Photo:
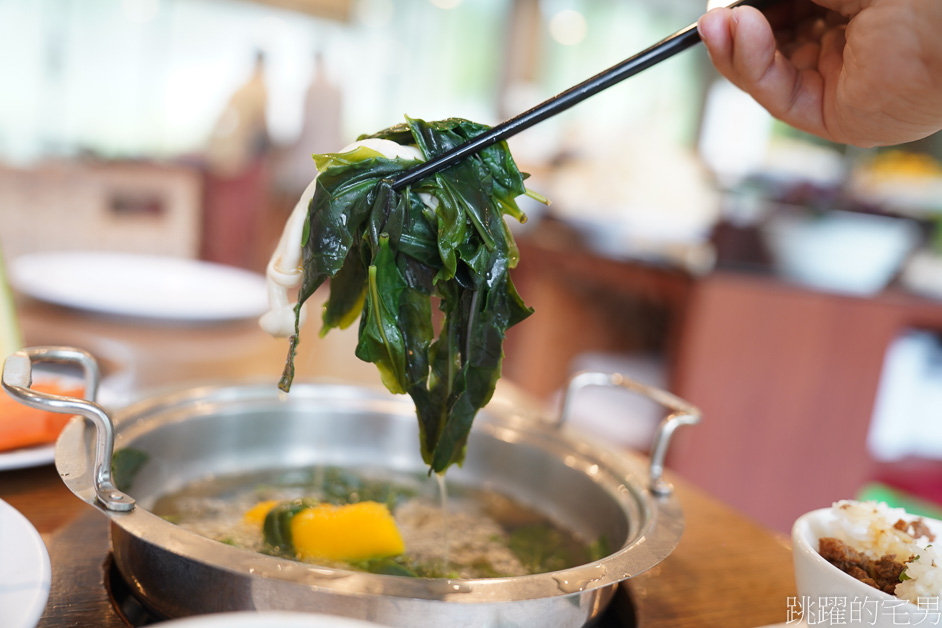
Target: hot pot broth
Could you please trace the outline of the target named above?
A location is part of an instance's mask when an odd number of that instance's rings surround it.
[[[272,471],[220,477],[194,483],[158,499],[153,506],[155,514],[203,536],[238,547],[323,565],[393,575],[428,577],[475,578],[518,576],[564,569],[600,558],[606,553],[603,539],[582,540],[539,512],[496,492],[449,482],[444,500],[438,483],[421,473],[360,470],[355,472],[339,467],[320,466],[290,471]],[[387,506],[405,546],[403,554],[350,562],[304,557],[274,545],[258,520],[252,521],[245,515],[266,501],[301,507],[318,504],[349,505],[373,502]]]

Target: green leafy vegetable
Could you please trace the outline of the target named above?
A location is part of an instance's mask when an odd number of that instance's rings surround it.
[[[322,335],[334,327],[347,327],[359,316],[359,339],[355,355],[376,365],[386,388],[395,393],[407,393],[414,399],[419,422],[421,453],[433,472],[440,473],[463,460],[468,434],[476,412],[490,400],[500,373],[505,332],[533,312],[519,297],[507,272],[517,264],[518,252],[503,215],[526,220],[514,199],[528,192],[505,143],[498,143],[400,192],[392,190],[389,180],[418,162],[404,159],[388,159],[364,146],[349,153],[314,156],[319,173],[315,194],[309,206],[303,244],[303,274],[293,337],[280,387],[289,391],[294,372],[293,361],[298,339],[300,306],[329,278],[331,295],[324,309]],[[460,119],[429,122],[407,118],[407,122],[370,136],[418,146],[427,160],[488,130],[486,126]],[[433,322],[433,299],[442,313],[438,330]]]
[[[300,499],[277,504],[267,513],[263,525],[263,537],[266,544],[273,551],[286,555],[291,554],[294,550],[291,528],[291,521],[299,512],[317,505],[317,500]]]
[[[366,479],[342,467],[328,467],[319,473],[321,481],[317,488],[322,492],[324,502],[339,505],[349,504],[365,501],[373,501],[386,504],[391,510],[407,498],[414,497],[416,493],[414,489],[395,485],[384,480]]]
[[[420,577],[418,573],[400,557],[386,557],[377,559],[355,563],[352,565],[366,572],[377,574],[410,577]]]
[[[596,559],[595,554],[604,551],[604,547],[584,547],[572,540],[555,528],[547,524],[534,524],[519,527],[511,532],[509,546],[530,574],[561,570],[573,565],[583,564]]]
[[[611,554],[611,548],[607,538],[603,536],[598,538],[587,546],[587,555],[588,561],[597,561],[602,559]]]
[[[442,565],[417,564],[406,555],[382,558],[350,563],[354,568],[374,574],[410,577],[433,578],[457,578],[461,577],[458,572],[448,569]],[[508,574],[499,573],[488,565],[474,565],[478,569],[491,571],[489,577],[501,577]]]
[[[126,448],[117,450],[113,453],[111,466],[112,480],[116,488],[122,491],[129,491],[135,478],[143,466],[150,458],[149,454],[141,450],[130,448]]]

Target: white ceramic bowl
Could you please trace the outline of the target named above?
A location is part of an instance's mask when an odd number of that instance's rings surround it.
[[[797,594],[794,618],[802,617],[810,625],[833,626],[869,626],[879,628],[890,628],[903,625],[916,626],[942,626],[942,604],[916,605],[881,591],[863,583],[833,566],[818,553],[818,539],[827,535],[827,525],[836,518],[830,507],[809,512],[797,519],[792,530],[792,542]],[[937,536],[942,536],[942,522],[923,517],[924,521]]]
[[[779,270],[785,278],[811,287],[849,295],[870,295],[881,291],[895,275],[903,262],[919,241],[919,230],[911,220],[843,211],[828,211],[825,215],[817,217],[784,214],[773,217],[763,230],[764,239]]]

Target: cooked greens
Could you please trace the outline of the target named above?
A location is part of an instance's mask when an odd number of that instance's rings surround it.
[[[316,506],[319,501],[306,499],[298,499],[277,504],[267,514],[263,523],[263,535],[266,546],[274,553],[291,554],[294,550],[291,527],[291,520],[302,510]]]
[[[509,542],[509,547],[529,573],[542,573],[564,569],[572,565],[586,564],[591,561],[599,560],[610,553],[605,540],[601,538],[587,546],[580,543],[561,529],[544,522],[519,526],[511,531]]]
[[[387,158],[362,145],[350,153],[314,155],[319,174],[308,213],[303,240],[303,275],[287,363],[279,387],[289,391],[294,372],[293,361],[299,335],[300,306],[329,278],[330,295],[324,309],[322,335],[334,327],[346,327],[360,316],[357,358],[377,364],[384,384],[393,393],[408,393],[414,401],[419,420],[421,453],[431,470],[438,473],[463,460],[467,437],[475,414],[490,400],[500,373],[505,331],[532,313],[519,296],[507,272],[517,264],[518,251],[503,215],[526,220],[515,199],[529,193],[505,143],[499,143],[399,192],[392,189],[389,179],[419,162]],[[368,136],[418,146],[426,160],[463,143],[487,130],[487,126],[460,119],[427,122],[407,118],[407,122]],[[433,316],[433,298],[442,314],[437,336]]]
[[[122,448],[124,449],[115,450],[112,456],[111,468],[112,480],[116,488],[122,491],[129,491],[134,480],[141,469],[150,458],[149,453],[133,448]]]

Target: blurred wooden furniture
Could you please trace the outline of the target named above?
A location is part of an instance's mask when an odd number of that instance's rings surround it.
[[[55,250],[104,250],[194,258],[199,254],[201,207],[201,183],[199,171],[180,166],[147,162],[122,161],[104,162],[79,162],[42,164],[26,170],[0,166],[0,240],[8,259],[27,253]]]
[[[878,478],[878,465],[868,453],[866,442],[887,347],[904,331],[911,328],[942,330],[942,304],[891,288],[870,299],[812,291],[771,278],[718,272],[698,282],[691,293],[672,374],[673,390],[701,407],[706,418],[695,434],[680,435],[672,453],[672,467],[718,498],[751,514],[775,529],[786,530],[800,513],[855,496],[864,484]]]
[[[101,364],[104,377],[103,386],[119,398],[129,395],[145,395],[152,390],[204,381],[231,380],[235,378],[277,381],[284,364],[288,348],[287,340],[273,338],[262,330],[255,319],[223,321],[164,321],[95,314],[46,304],[33,299],[18,298],[17,308],[26,343],[30,345],[67,345],[84,349],[92,353]],[[382,385],[374,366],[356,359],[354,354],[357,338],[357,329],[335,330],[323,338],[318,335],[319,317],[310,315],[308,326],[303,332],[295,363],[298,377],[322,377],[374,386]],[[317,293],[310,301],[311,312],[318,312],[325,296]]]
[[[272,213],[271,190],[271,175],[267,159],[262,158],[252,162],[241,172],[226,176],[206,171],[203,177],[203,205],[201,231],[202,237],[199,247],[200,258],[209,261],[264,272],[268,259],[276,244],[287,216],[277,217]]]
[[[529,393],[544,399],[558,391],[568,379],[573,358],[588,351],[627,352],[664,351],[678,338],[683,315],[694,281],[687,273],[673,268],[636,262],[627,263],[599,256],[584,246],[571,230],[554,221],[545,221],[535,230],[516,237],[521,252],[519,266],[510,274],[525,303],[534,308],[534,314],[507,332],[503,374]]]
[[[668,357],[670,390],[700,407],[705,417],[701,425],[679,432],[670,457],[670,466],[695,485],[773,529],[786,532],[799,514],[857,494],[863,484],[874,479],[877,467],[867,452],[866,439],[885,352],[891,341],[908,328],[942,329],[942,304],[891,288],[872,298],[851,297],[815,291],[782,281],[769,273],[749,273],[718,270],[701,278],[646,263],[608,259],[589,252],[567,229],[551,224],[546,232],[518,237],[522,261],[513,276],[519,292],[537,311],[530,319],[508,333],[504,373],[527,392],[546,398],[565,383],[572,359],[585,351],[636,351],[659,347]]]

